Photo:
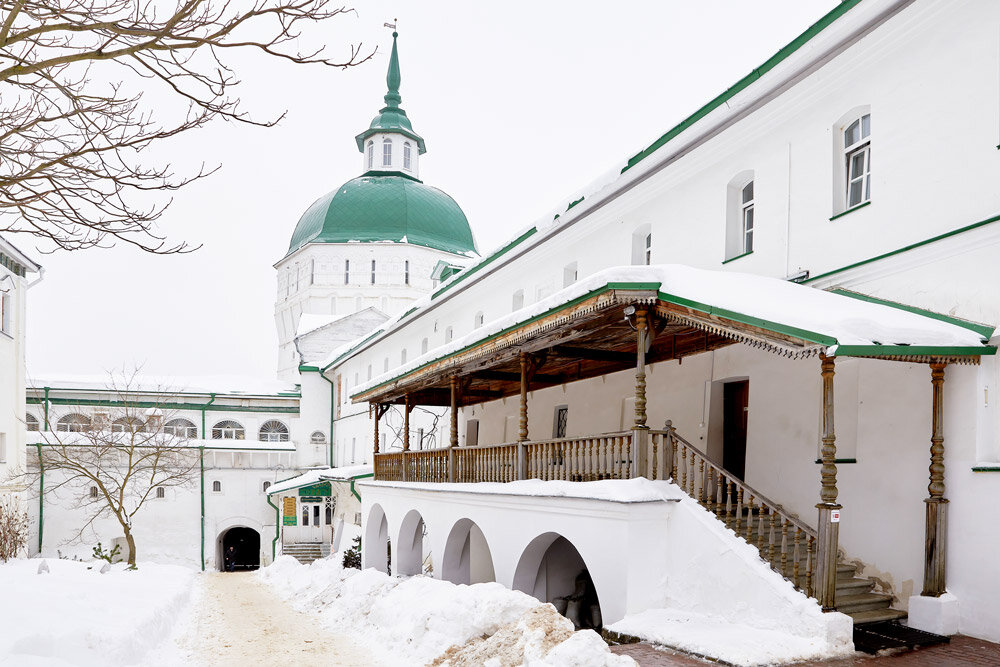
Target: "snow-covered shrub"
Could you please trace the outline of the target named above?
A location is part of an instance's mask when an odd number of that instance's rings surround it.
[[[26,548],[28,535],[28,517],[27,512],[21,509],[20,504],[11,496],[0,496],[0,561],[5,562],[17,556],[17,554]]]
[[[356,536],[353,541],[353,546],[345,550],[343,556],[343,567],[348,568],[361,569],[361,536]]]
[[[121,546],[116,544],[110,551],[103,550],[101,542],[98,542],[96,546],[93,549],[93,557],[98,560],[103,560],[110,564],[121,562],[122,559],[119,555]]]

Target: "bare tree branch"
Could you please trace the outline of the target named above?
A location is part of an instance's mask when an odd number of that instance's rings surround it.
[[[172,200],[165,195],[216,171],[204,166],[192,173],[177,174],[169,164],[148,164],[142,153],[162,141],[219,119],[270,127],[284,116],[260,119],[245,111],[233,91],[240,81],[223,55],[234,50],[252,51],[287,62],[345,68],[367,61],[375,51],[365,52],[362,45],[350,45],[342,59],[327,56],[324,48],[306,52],[297,47],[304,27],[354,11],[330,5],[330,0],[176,0],[167,16],[157,11],[171,6],[168,0],[0,0],[0,232],[21,233],[49,241],[55,249],[74,250],[125,244],[159,255],[196,250],[185,242],[169,241],[156,225]],[[142,94],[156,85],[185,111],[175,115],[146,102]]]

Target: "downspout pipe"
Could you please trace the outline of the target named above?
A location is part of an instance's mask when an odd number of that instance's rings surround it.
[[[374,476],[373,472],[372,474],[362,475],[350,479],[350,490],[353,495],[361,502],[361,497],[355,488],[355,481],[358,479],[363,479],[370,478]]]
[[[281,517],[279,508],[271,502],[271,495],[266,496],[267,503],[275,509],[275,536],[272,542],[272,564],[276,557],[276,544],[280,536]]]
[[[201,535],[200,542],[200,565],[201,571],[205,571],[205,489],[204,464],[204,445],[199,446],[200,470],[200,531]],[[210,400],[201,407],[202,425],[201,434],[203,442],[206,438],[206,408],[216,400],[216,393],[210,393]]]
[[[44,402],[43,406],[44,418],[44,431],[50,431],[49,418],[49,397],[50,387],[44,387]]]
[[[39,485],[39,508],[38,531],[38,553],[41,554],[43,542],[43,520],[44,498],[44,465],[42,460],[41,447],[41,443],[36,443],[36,446],[38,454],[40,474]]]

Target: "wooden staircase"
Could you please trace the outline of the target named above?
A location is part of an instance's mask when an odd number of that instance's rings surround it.
[[[704,454],[678,435],[668,422],[666,431],[652,431],[654,445],[653,458],[659,457],[658,446],[663,443],[671,460],[667,462],[673,481],[744,541],[757,548],[762,559],[798,589],[810,597],[814,597],[817,534],[815,530],[707,458]],[[853,618],[855,625],[897,620],[907,617],[906,612],[891,608],[892,595],[875,591],[876,583],[873,579],[856,576],[856,566],[839,560],[837,568],[835,609]]]

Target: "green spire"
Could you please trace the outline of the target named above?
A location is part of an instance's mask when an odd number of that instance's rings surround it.
[[[411,123],[405,111],[400,107],[401,99],[399,92],[401,79],[397,43],[398,33],[393,31],[393,44],[386,79],[388,90],[384,98],[386,105],[373,120],[367,130],[356,136],[356,140],[359,151],[364,152],[364,142],[373,134],[388,132],[395,132],[408,137],[416,142],[419,154],[424,154],[426,150],[425,141],[413,131]]]
[[[397,43],[398,32],[393,31],[393,45],[386,79],[388,88],[388,91],[384,98],[387,108],[397,109],[401,101],[401,97],[399,93],[401,78],[398,58]]]

